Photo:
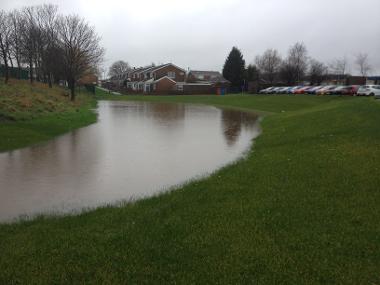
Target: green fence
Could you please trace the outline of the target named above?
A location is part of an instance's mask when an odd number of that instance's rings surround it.
[[[9,72],[9,76],[12,78],[26,79],[25,80],[29,79],[29,70],[25,69],[21,69],[19,72],[19,69],[15,67],[10,67],[8,68]],[[2,65],[0,67],[0,77],[5,77],[5,67],[6,66]]]

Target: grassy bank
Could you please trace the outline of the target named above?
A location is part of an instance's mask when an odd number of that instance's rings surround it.
[[[89,109],[95,106],[96,102],[85,92],[80,92],[75,102],[69,102],[68,92],[64,89],[59,87],[49,88],[46,84],[36,83],[30,85],[28,81],[11,80],[9,84],[0,84],[0,138],[0,152],[26,146],[49,139],[73,129],[87,125],[96,121],[96,115]]]
[[[175,191],[119,207],[102,208],[79,216],[56,218],[50,217],[9,225],[0,225],[0,284],[24,283],[53,284],[57,283],[154,284],[333,284],[379,284],[380,254],[380,123],[380,103],[366,98],[313,97],[303,96],[246,96],[142,97],[114,96],[120,100],[139,100],[204,103],[273,112],[262,122],[263,132],[246,158],[219,171],[210,177],[181,187]]]

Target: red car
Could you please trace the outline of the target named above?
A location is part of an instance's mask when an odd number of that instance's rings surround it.
[[[313,88],[310,86],[306,86],[295,90],[294,93],[295,94],[305,94],[308,90],[309,89]]]
[[[346,86],[341,88],[337,93],[337,95],[352,95],[350,96],[356,95],[359,88],[359,86],[357,85],[352,85],[350,86]]]

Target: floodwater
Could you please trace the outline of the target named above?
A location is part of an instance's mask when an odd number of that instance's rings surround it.
[[[185,104],[168,104],[158,103],[101,101],[98,106],[99,122],[90,126],[73,131],[42,144],[14,151],[0,153],[0,222],[9,221],[21,216],[28,217],[43,213],[56,214],[75,212],[88,208],[148,196],[191,179],[208,174],[240,157],[250,146],[253,140],[259,133],[258,116],[238,111],[219,109],[214,107]]]

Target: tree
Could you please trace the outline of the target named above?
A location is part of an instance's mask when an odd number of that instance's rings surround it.
[[[356,55],[355,63],[357,66],[359,70],[361,75],[364,77],[366,77],[371,70],[372,69],[369,63],[368,53],[360,53]]]
[[[307,70],[308,66],[308,61],[307,50],[306,46],[302,43],[297,42],[297,43],[290,47],[286,61],[287,61],[287,71],[291,73],[289,74],[292,78],[292,82],[293,81],[298,84],[303,80]]]
[[[325,79],[328,72],[328,68],[325,64],[314,59],[311,59],[309,64],[310,68],[309,69],[309,73],[310,81],[311,85],[318,84],[316,85],[320,85],[324,79]]]
[[[223,75],[225,78],[231,82],[231,86],[234,91],[238,90],[240,91],[242,86],[244,85],[245,65],[245,61],[241,52],[237,47],[233,47],[226,60],[223,69]]]
[[[252,82],[257,81],[259,80],[260,74],[259,70],[256,65],[249,64],[246,70],[246,78],[248,82]]]
[[[9,79],[9,64],[8,66],[9,59],[10,37],[11,32],[9,19],[8,14],[1,10],[0,13],[0,51],[2,59],[4,63],[5,81],[5,83],[7,83]]]
[[[131,69],[129,64],[126,62],[122,60],[120,60],[115,62],[114,62],[109,69],[109,71],[108,73],[110,77],[123,75]]]
[[[282,60],[277,50],[273,49],[267,49],[262,56],[257,56],[255,60],[257,66],[263,78],[263,79],[267,80],[270,84],[273,84],[278,73],[281,65]]]
[[[348,63],[347,59],[345,56],[341,58],[333,60],[329,65],[330,68],[332,73],[336,75],[343,76],[347,75],[346,74],[347,67]]]
[[[10,41],[11,41],[10,50],[11,55],[16,61],[17,66],[18,70],[18,77],[20,80],[21,76],[21,70],[22,54],[21,56],[22,50],[21,51],[22,46],[21,39],[22,18],[21,13],[17,10],[13,10],[9,15],[11,28]]]
[[[58,37],[59,45],[62,50],[64,66],[64,73],[71,91],[71,100],[75,101],[75,88],[77,80],[89,70],[97,66],[101,61],[103,57],[104,51],[100,46],[100,39],[93,27],[89,26],[83,19],[76,15],[72,15],[68,16],[61,16],[58,21]]]

